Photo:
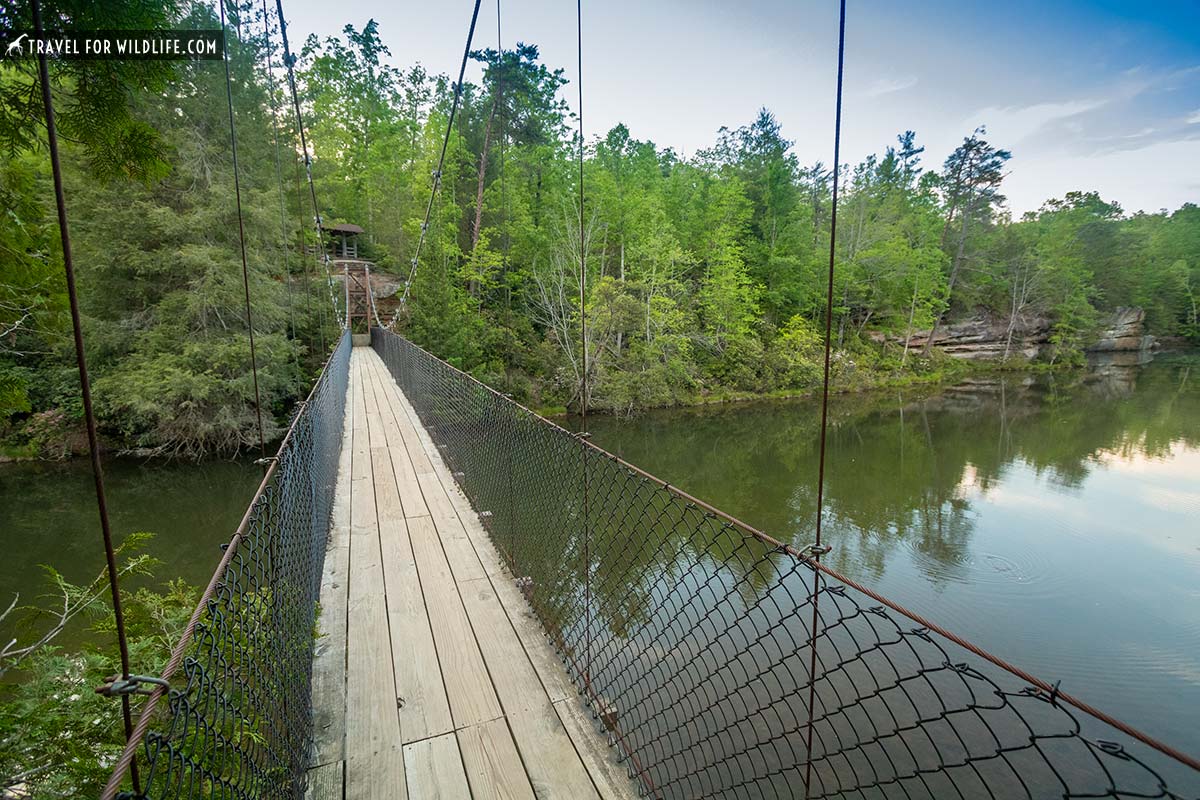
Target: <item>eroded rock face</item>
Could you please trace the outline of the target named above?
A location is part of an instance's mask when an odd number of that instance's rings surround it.
[[[1007,318],[980,311],[962,320],[940,326],[934,336],[933,346],[948,355],[969,360],[1035,359],[1047,352],[1053,325],[1048,317],[1030,315],[1022,316],[1011,327]],[[1097,341],[1085,350],[1092,353],[1149,351],[1155,344],[1155,338],[1145,333],[1145,311],[1137,307],[1120,307],[1107,318]],[[909,341],[910,351],[919,351],[925,347],[930,335],[930,331],[915,331]],[[903,337],[875,335],[877,342],[885,340],[904,345]]]
[[[1048,319],[1030,316],[1019,319],[1012,327],[1010,340],[1009,320],[981,312],[957,322],[941,325],[934,336],[933,346],[949,355],[970,360],[1000,360],[1006,357],[1030,359],[1036,358],[1048,341],[1051,327]],[[930,331],[915,331],[909,341],[910,351],[923,349],[929,339]],[[903,344],[903,337],[890,337],[891,341]]]
[[[1138,307],[1120,307],[1115,310],[1105,322],[1106,326],[1095,343],[1086,349],[1091,352],[1139,351],[1151,349],[1154,345],[1154,337],[1145,333],[1145,311]]]

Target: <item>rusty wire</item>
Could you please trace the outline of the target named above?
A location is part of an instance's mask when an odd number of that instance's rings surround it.
[[[419,262],[420,254],[430,223],[435,200],[440,190],[448,147],[454,128],[455,117],[460,104],[463,90],[465,71],[469,56],[481,4],[481,0],[475,0],[472,14],[468,29],[457,82],[453,84],[453,95],[437,166],[432,175],[430,194],[409,269],[399,305],[388,324],[389,329],[394,326],[409,296]]]
[[[38,54],[39,84],[46,124],[48,153],[50,157],[66,287],[68,297],[81,401],[83,407],[97,509],[100,525],[121,667],[121,679],[128,681],[132,672],[117,564],[110,519],[89,374],[75,274],[74,262],[64,184],[58,147],[57,124],[46,54]],[[123,729],[127,744],[133,737],[131,705],[129,695],[121,695]],[[36,38],[41,39],[43,32],[40,0],[31,0],[31,14]],[[130,764],[129,771],[133,785],[138,788],[140,781],[137,764]]]
[[[1200,763],[1004,661],[779,541],[721,512],[546,420],[395,334],[376,328],[371,339],[472,503],[482,520],[585,700],[645,794],[661,798],[740,797],[969,798],[1115,797],[1183,798],[1200,796]],[[583,520],[585,467],[589,520]],[[810,718],[814,739],[809,749],[805,734]]]
[[[349,365],[350,335],[344,331],[306,401],[297,406],[294,418],[248,510],[236,530],[161,676],[173,689],[154,688],[143,707],[131,739],[116,764],[101,799],[212,797],[245,799],[302,797],[312,732],[311,676],[315,618],[340,450]],[[139,749],[143,755],[143,788],[140,793],[124,791],[127,771]],[[166,708],[158,708],[165,693]]]

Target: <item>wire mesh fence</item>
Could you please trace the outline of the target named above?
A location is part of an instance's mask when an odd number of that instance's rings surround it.
[[[371,342],[411,402],[477,513],[603,730],[645,795],[663,798],[1077,798],[1194,798],[1200,795],[1200,764],[1007,664],[821,564],[685,494],[513,402],[397,335],[375,328]]]
[[[118,763],[103,798],[302,798],[312,730],[311,678],[317,607],[341,443],[351,344],[349,334],[342,335],[307,401],[298,408],[287,435],[241,525],[225,549],[225,554],[163,676],[171,686],[163,704],[159,688],[147,700],[130,745]],[[126,773],[131,759],[138,758],[142,783],[140,795],[130,790]]]

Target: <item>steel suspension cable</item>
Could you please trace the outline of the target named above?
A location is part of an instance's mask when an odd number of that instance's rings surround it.
[[[273,75],[271,35],[269,15],[266,0],[262,0],[262,7],[265,52],[266,56],[266,69],[270,99],[271,126],[273,138],[275,169],[279,193],[281,236],[281,247],[287,290],[289,317],[292,338],[296,339],[296,327],[293,306],[293,285],[288,255],[287,216],[278,123],[279,112],[277,90]]]
[[[120,659],[122,680],[127,682],[131,676],[130,657],[119,580],[119,575],[108,510],[104,476],[100,457],[97,428],[85,351],[62,174],[58,148],[56,123],[46,54],[38,53],[38,71],[47,132],[47,140],[52,170],[57,216],[58,220],[82,403],[84,411],[97,507],[100,523]],[[127,746],[132,738],[133,726],[129,694],[121,694],[121,701],[124,730]],[[30,0],[35,34],[40,41],[44,33],[39,0]],[[135,758],[130,764],[130,774],[135,792],[140,794],[140,781]]]
[[[576,0],[577,21],[578,117],[578,207],[580,324],[581,330],[581,349],[580,436],[586,440],[588,434],[587,425],[589,370],[586,301],[586,267],[584,161],[585,154],[583,100],[582,21],[582,0]],[[586,448],[581,448],[581,461],[583,490],[582,513],[584,531],[583,548],[585,603],[585,685],[590,689],[591,657],[590,526],[588,500],[589,489],[588,472],[588,453]]]
[[[498,146],[500,166],[499,178],[501,192],[502,258],[501,271],[505,284],[506,310],[511,311],[511,290],[507,280],[508,258],[510,246],[509,229],[509,208],[506,187],[506,154],[507,118],[503,113],[505,108],[501,107],[501,126]],[[504,54],[501,31],[501,0],[496,1],[497,20],[497,47],[499,62],[499,68],[497,80],[499,97],[503,100],[503,90]]]
[[[387,327],[393,327],[410,293],[413,279],[418,265],[418,260],[429,225],[435,197],[440,187],[445,158],[452,133],[455,119],[461,98],[466,65],[469,58],[471,45],[482,0],[475,0],[457,81],[440,153],[437,167],[432,176],[432,186],[423,221],[421,225],[418,239],[401,299],[401,307],[397,309]]]
[[[312,278],[309,259],[304,251],[303,236],[304,226],[303,195],[299,161],[293,158],[296,205],[298,228],[301,238],[301,258],[304,270],[306,301],[306,308],[310,321],[312,317]],[[317,303],[318,314],[319,336],[321,343],[321,352],[325,353],[325,312],[323,304]]]
[[[821,576],[819,572],[820,559],[825,549],[822,543],[824,493],[830,380],[832,328],[838,199],[840,167],[840,140],[844,67],[846,0],[840,0],[835,111],[832,194],[831,205],[831,228],[827,280],[822,398],[820,423],[815,542],[810,551],[816,566],[813,572],[813,597],[810,634],[810,653],[808,715],[806,737],[805,798],[809,798],[811,781],[813,721],[815,697],[817,650],[817,626]]]
[[[376,305],[373,290],[371,286],[370,267],[366,265],[365,269],[366,290],[371,313],[377,327],[384,327],[380,319]]]
[[[232,83],[229,59],[229,47],[224,47],[223,57],[232,158],[236,208],[238,221],[239,245],[242,269],[246,323],[248,334],[255,399],[255,408],[261,456],[266,457],[265,439],[261,408],[261,398],[259,386],[257,364],[246,249],[244,223],[241,199],[240,180],[234,110],[232,102]],[[221,29],[224,39],[226,31],[225,0],[219,0]]]
[[[507,129],[507,119],[501,106],[499,148],[501,203],[501,223],[503,233],[501,275],[504,283],[506,316],[511,316],[511,291],[507,276],[507,262],[509,246],[509,212],[505,180],[506,172],[505,140]],[[513,572],[519,576],[516,554],[515,524],[516,510],[516,501],[513,489],[514,477],[514,448],[508,448],[506,454],[506,489],[508,526],[515,533],[509,539],[508,556]],[[501,0],[496,0],[496,25],[498,62],[497,83],[497,98],[503,99],[504,52],[502,34],[502,13]],[[506,318],[506,324],[511,324],[511,319]]]
[[[282,0],[275,0],[291,97],[302,149],[318,244],[321,249],[329,294],[340,328],[345,329],[347,324],[348,307],[345,316],[339,311],[333,288],[333,280],[330,268],[330,260],[323,243],[323,224],[314,183],[312,169],[312,159],[309,151],[297,89],[294,67],[295,60],[291,53],[287,32],[287,24],[283,13]],[[322,343],[324,348],[324,337],[322,333]]]

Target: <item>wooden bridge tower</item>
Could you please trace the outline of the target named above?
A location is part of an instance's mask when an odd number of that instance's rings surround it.
[[[343,281],[348,324],[356,346],[369,345],[369,333],[372,322],[371,302],[368,275],[373,263],[364,258],[360,258],[359,245],[359,236],[365,233],[364,229],[352,223],[341,223],[323,228],[329,236],[326,246],[334,274],[340,275]]]

